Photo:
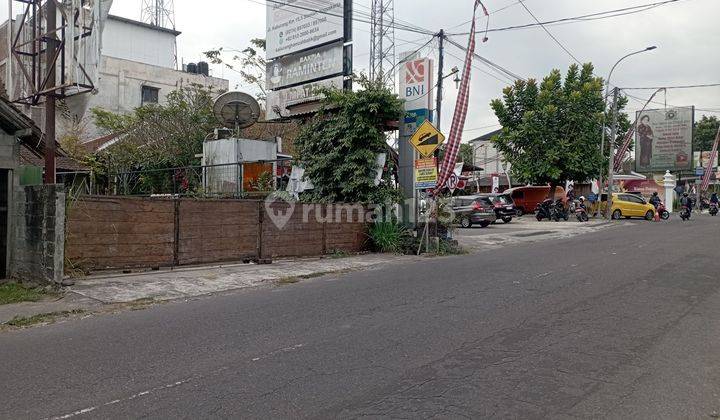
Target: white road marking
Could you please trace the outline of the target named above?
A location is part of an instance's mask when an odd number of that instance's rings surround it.
[[[228,369],[228,367],[224,367],[203,375],[197,375],[178,381],[139,392],[123,399],[117,399],[110,401],[98,406],[94,406],[85,408],[63,415],[45,418],[44,420],[63,420],[86,414],[94,411],[100,408],[115,405],[124,402],[128,402],[149,395],[158,391],[174,388],[185,384],[191,381],[216,374],[220,372]],[[278,349],[256,358],[250,360],[257,361],[268,358],[281,353],[285,353],[297,350],[303,347],[305,344],[298,344],[291,346]]]

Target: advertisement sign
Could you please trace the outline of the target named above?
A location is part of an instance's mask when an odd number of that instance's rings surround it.
[[[431,189],[437,186],[438,173],[437,166],[437,162],[436,158],[432,158],[428,159],[421,159],[415,160],[415,189]]]
[[[399,78],[400,85],[399,94],[400,99],[405,100],[405,110],[432,109],[434,80],[433,79],[433,60],[426,58],[408,60],[401,64]]]
[[[267,2],[266,29],[266,55],[269,60],[344,38],[344,0],[289,0],[285,2]]]
[[[323,95],[317,91],[320,88],[332,88],[343,89],[344,78],[342,75],[331,78],[305,84],[298,86],[267,92],[267,111],[266,120],[274,120],[284,117],[288,117],[317,111],[321,105],[317,101],[323,99]]]
[[[271,90],[337,75],[344,73],[344,50],[343,41],[319,47],[314,49],[285,56],[267,63],[266,87]]]
[[[694,152],[693,165],[696,168],[702,168],[706,169],[710,161],[711,156],[712,152],[710,151],[705,151],[701,152]],[[712,169],[718,169],[718,155],[716,151],[714,162]]]
[[[641,172],[655,172],[693,170],[692,159],[692,144],[694,117],[694,107],[677,108],[638,111],[637,119],[638,123],[636,133],[636,171]]]

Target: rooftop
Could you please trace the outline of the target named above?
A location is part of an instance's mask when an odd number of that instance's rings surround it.
[[[164,32],[171,34],[175,36],[180,36],[181,32],[173,29],[161,27],[127,18],[114,15],[108,15],[108,19],[130,24],[148,29]]]

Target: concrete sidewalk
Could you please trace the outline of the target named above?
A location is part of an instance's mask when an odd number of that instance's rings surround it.
[[[69,288],[70,292],[104,303],[119,303],[130,302],[142,299],[152,299],[156,301],[172,300],[212,294],[232,290],[241,289],[294,278],[311,277],[334,273],[359,270],[399,261],[406,261],[414,257],[383,254],[368,254],[336,258],[329,257],[288,260],[279,260],[267,265],[247,264],[234,264],[219,266],[191,267],[164,271],[154,271],[136,274],[92,276],[78,280],[75,286]]]

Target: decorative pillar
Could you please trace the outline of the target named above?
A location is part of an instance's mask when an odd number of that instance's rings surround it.
[[[675,191],[674,190],[677,184],[675,176],[672,175],[669,170],[668,170],[664,176],[665,200],[664,199],[666,208],[669,213],[673,213]]]

